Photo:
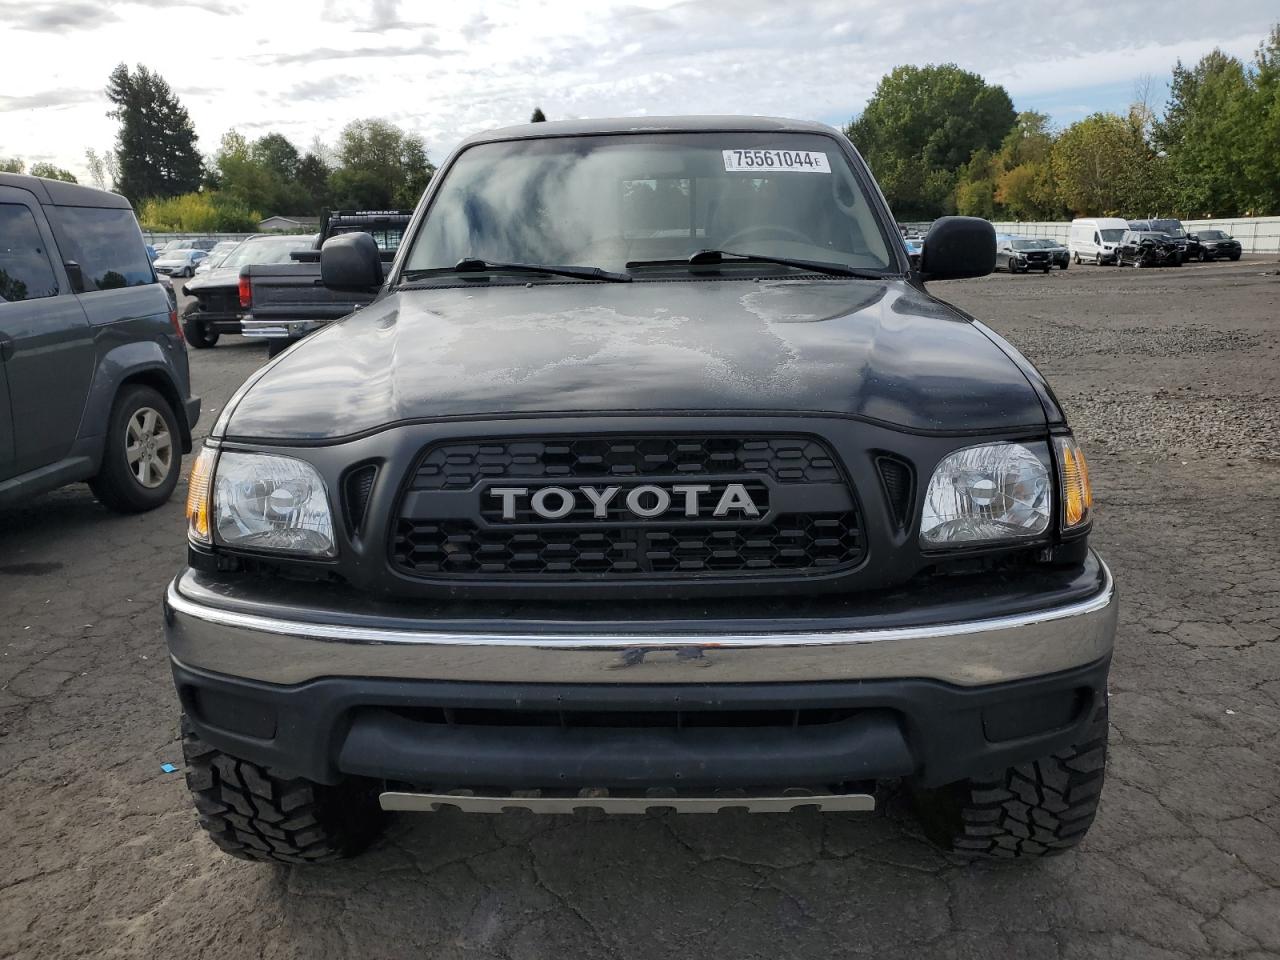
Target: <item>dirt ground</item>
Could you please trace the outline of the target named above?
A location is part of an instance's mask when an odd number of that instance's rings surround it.
[[[1021,346],[1052,379],[1090,454],[1099,504],[1095,542],[1113,568],[1124,601],[1112,680],[1111,755],[1102,812],[1086,843],[1074,853],[1032,866],[960,866],[931,850],[905,814],[600,818],[422,815],[398,818],[385,841],[360,860],[325,868],[273,868],[227,859],[199,833],[180,773],[164,774],[161,763],[180,763],[177,711],[159,625],[161,588],[183,562],[181,503],[132,519],[109,515],[78,486],[0,516],[0,957],[536,958],[779,957],[1280,957],[1280,264],[1269,258],[1150,271],[1081,267],[1043,277],[999,275],[937,289]],[[237,384],[262,360],[263,348],[225,337],[215,350],[191,353],[206,429]]]

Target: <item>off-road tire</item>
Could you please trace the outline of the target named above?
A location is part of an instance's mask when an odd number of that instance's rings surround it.
[[[95,497],[105,506],[118,513],[140,513],[157,508],[169,500],[179,480],[182,460],[182,435],[176,413],[166,398],[153,388],[139,384],[127,385],[117,396],[109,416],[99,472],[87,482]],[[145,486],[133,475],[125,449],[129,421],[141,408],[149,408],[160,415],[168,432],[171,460],[167,474],[156,487]]]
[[[182,321],[183,333],[188,344],[195,349],[205,349],[215,346],[219,338],[219,333],[209,330],[207,323],[199,317],[197,312],[188,307],[183,316]]]
[[[1033,762],[1022,763],[982,778],[965,780],[932,790],[917,789],[914,794],[917,813],[928,837],[937,845],[967,859],[1029,859],[1058,854],[1077,845],[1084,838],[1096,815],[1103,783],[1107,748],[1107,707],[1105,700],[1096,710],[1082,743]]]
[[[279,776],[265,767],[228,755],[201,740],[184,716],[182,724],[186,779],[202,827],[220,850],[243,860],[297,864],[318,864],[344,859],[359,853],[378,837],[385,817],[378,804],[374,782],[353,779],[336,786],[321,785],[305,779]]]

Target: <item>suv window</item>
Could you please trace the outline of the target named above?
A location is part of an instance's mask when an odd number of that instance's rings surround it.
[[[70,250],[69,259],[75,260],[80,266],[86,292],[153,283],[154,275],[137,223],[131,210],[126,208],[61,207],[53,208],[60,222],[59,243]]]
[[[54,296],[58,292],[56,279],[40,232],[31,210],[20,204],[0,203],[0,301],[20,301]]]

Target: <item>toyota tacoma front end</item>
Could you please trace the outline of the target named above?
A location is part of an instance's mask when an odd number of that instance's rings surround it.
[[[1052,393],[1033,366],[990,329],[926,293],[925,281],[990,273],[996,252],[990,225],[957,217],[938,222],[913,270],[876,184],[848,140],[822,125],[758,119],[708,118],[529,125],[465,142],[433,180],[385,277],[371,237],[339,236],[324,246],[321,273],[334,290],[377,289],[370,306],[310,338],[251,377],[225,409],[193,471],[188,507],[189,565],[167,588],[164,619],[183,716],[189,782],[203,824],[220,848],[248,859],[315,862],[354,853],[374,838],[385,810],[572,811],[872,809],[888,784],[905,783],[933,840],[969,856],[1037,856],[1074,846],[1092,822],[1102,784],[1106,739],[1106,680],[1117,617],[1113,579],[1087,542],[1092,520],[1088,468]]]

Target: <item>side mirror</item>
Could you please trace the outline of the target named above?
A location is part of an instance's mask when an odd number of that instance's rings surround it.
[[[941,218],[934,223],[925,240],[920,270],[923,280],[961,279],[985,276],[994,271],[996,252],[995,229],[989,221],[972,217],[950,216]]]
[[[370,292],[381,286],[384,276],[378,248],[372,236],[367,233],[348,233],[332,237],[323,244],[320,254],[321,279],[324,286],[329,289],[342,292]]]
[[[74,293],[81,294],[85,292],[82,269],[79,263],[73,260],[65,260],[63,264],[73,291]]]

